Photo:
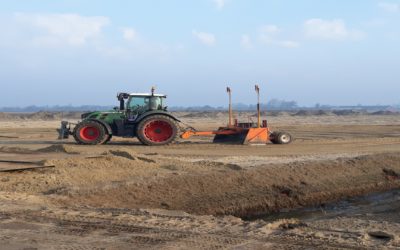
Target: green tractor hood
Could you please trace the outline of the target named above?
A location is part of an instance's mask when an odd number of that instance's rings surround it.
[[[111,110],[109,111],[98,111],[83,113],[81,116],[82,120],[90,119],[94,119],[101,120],[109,124],[112,124],[113,121],[117,119],[124,119],[125,115],[125,113],[120,111]]]

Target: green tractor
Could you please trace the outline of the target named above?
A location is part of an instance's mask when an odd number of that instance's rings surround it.
[[[151,94],[134,93],[130,94],[124,93],[119,93],[117,97],[120,103],[119,107],[114,108],[114,110],[105,112],[98,111],[81,114],[82,121],[76,124],[65,121],[61,121],[61,128],[58,130],[60,139],[67,139],[71,134],[78,143],[87,145],[104,144],[110,141],[113,136],[126,137],[137,137],[141,143],[152,146],[169,144],[174,141],[177,136],[179,130],[178,125],[179,120],[167,111],[167,107],[163,105],[166,95],[154,94],[154,88],[152,88]],[[75,126],[71,129],[71,124]]]

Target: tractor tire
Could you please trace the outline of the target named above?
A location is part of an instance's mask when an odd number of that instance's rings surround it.
[[[285,132],[273,132],[271,135],[271,142],[274,144],[287,144],[291,143],[292,139],[292,137],[289,133]]]
[[[100,143],[102,144],[106,144],[112,139],[112,135],[108,134],[106,134],[106,137],[104,141]]]
[[[107,136],[106,130],[103,125],[95,121],[89,121],[83,121],[77,124],[74,129],[73,132],[73,136],[76,141],[80,144],[91,145],[101,144],[107,140]]]
[[[175,120],[169,116],[163,115],[155,115],[144,118],[138,125],[136,133],[139,140],[142,144],[150,146],[156,146],[167,145],[175,140],[178,132],[178,127]]]

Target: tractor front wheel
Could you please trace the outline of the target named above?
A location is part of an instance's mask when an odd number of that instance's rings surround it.
[[[103,125],[97,122],[93,121],[82,121],[75,126],[73,133],[73,135],[76,141],[81,144],[91,145],[100,144],[104,142],[107,138],[107,134]]]
[[[142,143],[146,145],[153,146],[165,145],[170,143],[174,141],[177,135],[178,127],[174,119],[164,115],[154,115],[149,117],[145,118],[138,124],[136,133],[138,138]]]
[[[108,134],[107,134],[104,141],[101,142],[101,144],[106,144],[112,139],[112,135]]]

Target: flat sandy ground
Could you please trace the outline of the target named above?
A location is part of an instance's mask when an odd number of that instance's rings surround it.
[[[60,121],[20,120],[0,120],[0,160],[34,161],[45,168],[0,173],[0,249],[252,249],[283,249],[400,248],[400,208],[398,200],[385,205],[385,209],[368,206],[356,213],[342,213],[304,219],[256,219],[272,213],[305,207],[319,207],[323,209],[326,204],[351,197],[400,188],[400,115],[296,116],[279,115],[268,119],[272,129],[288,131],[296,138],[292,144],[252,146],[211,144],[211,138],[196,138],[161,147],[141,146],[135,139],[115,138],[107,145],[91,146],[76,145],[72,138],[59,142],[55,131]],[[183,121],[199,129],[214,129],[226,122],[225,115],[194,114],[180,113]],[[0,162],[0,169],[24,167],[29,165]],[[248,119],[243,114],[241,120]]]

